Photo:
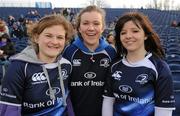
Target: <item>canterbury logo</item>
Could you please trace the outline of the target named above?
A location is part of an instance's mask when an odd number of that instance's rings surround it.
[[[46,78],[44,72],[41,72],[33,74],[32,79],[34,82],[38,81],[42,81],[46,80]]]
[[[81,59],[74,59],[73,62],[73,66],[80,66],[81,64]]]

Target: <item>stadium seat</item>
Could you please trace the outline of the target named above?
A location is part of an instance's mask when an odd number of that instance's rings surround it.
[[[179,72],[180,70],[180,64],[169,64],[169,66],[171,70],[172,74],[174,72]]]

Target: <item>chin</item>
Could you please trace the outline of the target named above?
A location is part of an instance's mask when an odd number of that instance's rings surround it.
[[[52,57],[56,57],[61,53],[53,53],[55,54],[52,53],[47,55],[52,58]]]
[[[48,58],[51,59],[56,59],[57,57],[57,55],[49,55]]]

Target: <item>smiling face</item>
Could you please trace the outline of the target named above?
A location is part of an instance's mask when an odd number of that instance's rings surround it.
[[[35,40],[38,45],[39,49],[38,56],[41,61],[46,62],[46,63],[55,61],[56,57],[61,53],[64,48],[65,44],[65,36],[66,32],[63,26],[61,25],[55,25],[57,26],[52,26],[44,29],[40,34],[36,40]]]
[[[140,27],[140,24],[138,28],[137,26],[134,22],[130,21],[129,21],[125,23],[123,27],[121,32],[120,33],[120,41],[121,41],[123,46],[125,47],[123,48],[126,48],[128,53],[133,52],[144,52],[145,50],[144,42],[147,38],[146,39],[144,31],[141,26]]]
[[[103,18],[101,14],[95,11],[90,11],[92,12],[86,12],[81,15],[81,20],[80,24],[79,29],[78,29],[81,34],[82,37],[84,41],[83,41],[86,46],[87,47],[92,50],[94,50],[98,47],[99,43],[99,38],[100,38],[102,33],[104,29],[103,22]]]

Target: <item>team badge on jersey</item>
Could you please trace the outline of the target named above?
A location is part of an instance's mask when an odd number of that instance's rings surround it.
[[[68,75],[67,74],[67,70],[66,69],[62,69],[61,72],[62,76],[64,80],[67,79]]]
[[[140,74],[142,75],[138,75],[135,81],[136,82],[142,84],[144,84],[148,82],[148,75],[146,74]]]
[[[112,75],[113,78],[114,76],[114,79],[120,81],[121,80],[121,76],[122,72],[120,71],[115,71]]]
[[[108,58],[104,58],[100,60],[100,66],[107,67],[109,66],[109,59]]]

